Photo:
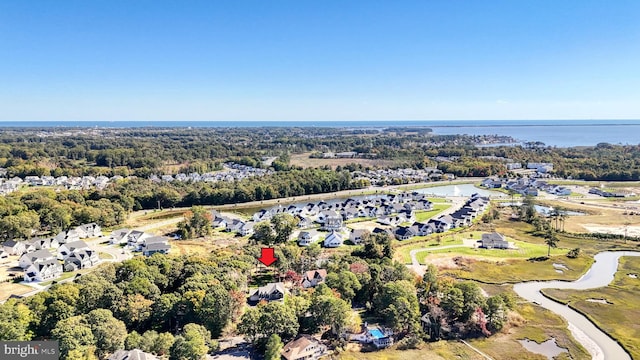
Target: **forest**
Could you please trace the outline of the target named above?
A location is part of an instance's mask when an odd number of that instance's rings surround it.
[[[118,349],[140,349],[158,355],[168,355],[170,359],[201,359],[203,355],[217,349],[216,338],[233,333],[242,334],[261,353],[276,345],[270,339],[286,342],[301,333],[321,333],[339,350],[347,343],[342,335],[348,332],[359,332],[364,317],[378,321],[393,330],[403,346],[414,347],[421,342],[450,338],[488,336],[502,328],[514,304],[510,296],[503,294],[485,298],[477,284],[439,276],[435,267],[431,266],[422,278],[416,277],[402,264],[392,260],[393,252],[388,235],[378,235],[365,238],[365,245],[350,255],[332,256],[321,263],[328,272],[326,283],[310,289],[302,289],[300,281],[304,272],[315,268],[321,252],[317,246],[302,248],[290,243],[277,246],[278,262],[274,273],[258,271],[255,259],[260,250],[259,244],[250,244],[240,248],[232,247],[215,251],[208,256],[168,256],[157,254],[147,258],[136,258],[117,264],[104,264],[92,273],[78,277],[75,282],[54,285],[50,290],[22,299],[11,299],[0,306],[0,340],[58,339],[63,360],[102,359]],[[284,302],[263,302],[254,307],[245,307],[248,286],[259,286],[265,275],[284,280],[291,285],[290,293],[285,296]],[[352,311],[353,306],[366,309],[362,314]],[[421,323],[422,314],[427,314],[427,326]]]
[[[352,151],[394,161],[396,166],[418,168],[437,165],[441,170],[460,176],[482,176],[499,175],[505,172],[503,162],[486,158],[492,156],[507,158],[520,162],[553,162],[556,176],[611,181],[640,180],[640,146],[605,144],[589,147],[558,148],[537,144],[479,147],[478,144],[495,141],[510,142],[514,139],[494,136],[434,135],[427,128],[363,129],[325,128],[288,128],[266,127],[261,128],[136,128],[132,129],[86,128],[27,129],[5,128],[0,133],[0,167],[6,168],[8,176],[50,175],[55,176],[112,175],[148,177],[153,174],[184,172],[203,172],[219,170],[222,162],[233,161],[254,166],[262,166],[261,159],[266,156],[279,157],[272,165],[277,170],[289,171],[288,156],[292,154]],[[435,157],[453,157],[451,162],[436,162]]]

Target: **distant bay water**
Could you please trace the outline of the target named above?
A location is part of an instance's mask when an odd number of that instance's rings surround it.
[[[640,144],[640,120],[484,120],[448,120],[408,121],[399,120],[395,121],[0,121],[0,128],[7,127],[35,128],[86,127],[121,128],[176,127],[206,128],[217,127],[330,127],[363,128],[410,127],[430,127],[436,135],[444,135],[464,134],[469,135],[494,135],[509,136],[521,142],[538,141],[550,146],[564,147],[581,146],[591,146],[604,142],[614,144]]]

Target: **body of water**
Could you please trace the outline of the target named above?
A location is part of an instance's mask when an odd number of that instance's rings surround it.
[[[547,288],[584,290],[603,287],[609,285],[613,280],[618,268],[619,258],[623,256],[640,256],[640,252],[627,251],[613,252],[601,252],[594,257],[595,261],[587,273],[578,280],[573,282],[559,281],[535,281],[515,284],[513,289],[520,297],[524,298],[560,315],[568,321],[570,330],[574,336],[591,354],[593,359],[599,360],[612,359],[620,360],[631,359],[628,353],[614,340],[598,328],[584,316],[567,306],[546,298],[540,291]]]
[[[238,127],[328,127],[361,128],[412,127],[430,127],[435,135],[453,135],[457,134],[478,135],[493,135],[510,136],[521,142],[538,141],[550,146],[564,147],[579,146],[592,146],[604,142],[615,144],[638,144],[640,141],[637,136],[640,132],[640,120],[523,120],[519,121],[477,120],[454,120],[448,121],[440,120],[418,121],[396,120],[398,121],[0,121],[0,127],[21,127],[40,128],[63,127],[103,127],[108,128],[149,127],[189,127],[193,128]]]
[[[507,195],[501,192],[478,188],[471,184],[460,184],[458,185],[448,185],[425,188],[414,190],[420,193],[442,197],[461,196],[468,197],[476,193],[480,194],[481,196],[498,197],[506,197]]]

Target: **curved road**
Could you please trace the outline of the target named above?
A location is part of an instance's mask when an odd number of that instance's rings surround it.
[[[537,304],[560,315],[568,321],[570,330],[574,336],[591,354],[593,359],[599,360],[610,359],[622,360],[631,359],[630,355],[614,340],[598,328],[584,316],[568,307],[547,298],[540,291],[548,288],[581,290],[604,287],[611,283],[618,268],[619,258],[623,256],[640,256],[640,252],[626,251],[619,252],[603,252],[596,255],[594,263],[587,273],[578,280],[573,282],[551,281],[537,281],[514,284],[514,291],[521,297]]]
[[[424,252],[442,250],[455,248],[466,247],[472,247],[468,245],[464,245],[457,244],[459,245],[449,245],[430,248],[423,248],[415,249],[410,251],[410,255],[412,264],[407,266],[411,268],[411,269],[419,275],[422,276],[424,275],[426,267],[425,265],[421,265],[417,259],[416,254],[419,252]]]

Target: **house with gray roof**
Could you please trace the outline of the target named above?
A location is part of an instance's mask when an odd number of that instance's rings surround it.
[[[139,349],[134,349],[132,350],[118,350],[106,359],[109,360],[159,360],[159,358],[151,354],[146,353]]]
[[[496,232],[486,233],[482,234],[482,237],[480,241],[480,247],[488,249],[508,249],[509,245],[504,236]]]
[[[75,249],[64,261],[64,271],[75,271],[81,269],[90,268],[100,263],[101,259],[100,259],[97,251],[89,249]]]
[[[55,259],[48,259],[48,260],[41,262],[33,264],[28,267],[24,270],[24,278],[23,276],[25,282],[40,281],[45,281],[54,279],[58,277],[63,273],[62,264]]]
[[[45,249],[41,249],[30,253],[26,253],[21,256],[19,260],[19,266],[23,269],[25,269],[32,265],[44,262],[53,259],[57,259],[50,251]]]
[[[252,290],[249,295],[248,299],[250,303],[256,303],[264,300],[269,302],[272,301],[284,301],[284,297],[287,292],[282,282],[278,282],[276,283],[269,283],[266,285]]]

